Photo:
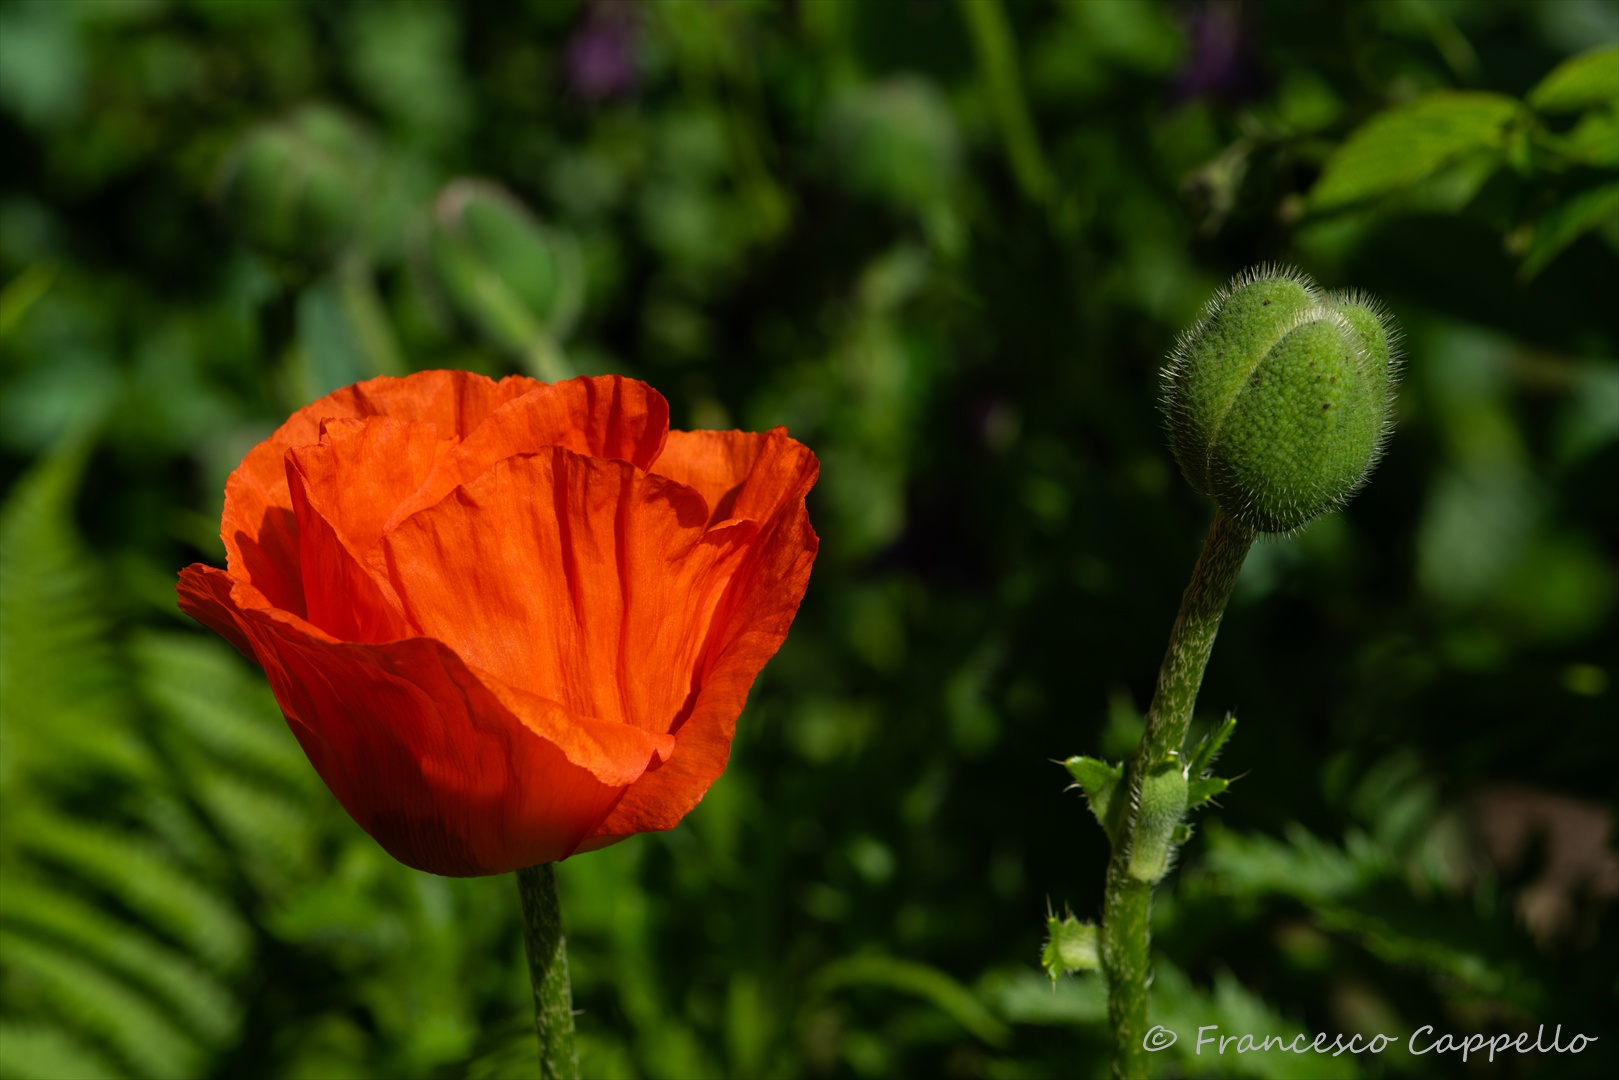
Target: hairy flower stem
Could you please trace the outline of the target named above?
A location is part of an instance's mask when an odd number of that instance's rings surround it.
[[[1128,766],[1128,802],[1108,867],[1101,937],[1101,958],[1109,989],[1109,1020],[1115,1043],[1115,1076],[1131,1080],[1150,1074],[1144,1042],[1148,1028],[1148,988],[1150,984],[1150,918],[1152,885],[1130,875],[1130,851],[1139,823],[1144,778],[1180,750],[1192,718],[1194,704],[1225,608],[1255,533],[1217,509],[1173,627],[1140,743]]]
[[[517,876],[523,914],[526,948],[535,1003],[535,1017],[539,1043],[540,1073],[542,1080],[577,1080],[579,1074],[575,1044],[571,989],[566,952],[566,942],[558,900],[554,864],[547,863],[518,870]]]

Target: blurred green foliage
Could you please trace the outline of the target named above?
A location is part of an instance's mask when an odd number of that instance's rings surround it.
[[[216,534],[225,475],[286,413],[329,389],[380,372],[422,369],[623,371],[658,385],[684,427],[789,425],[825,465],[810,507],[824,546],[793,636],[756,686],[726,775],[681,828],[566,862],[560,870],[588,1076],[1103,1076],[1105,999],[1093,973],[1050,984],[1038,966],[1048,915],[1095,916],[1107,847],[1057,762],[1082,749],[1128,750],[1208,511],[1174,476],[1154,401],[1161,358],[1215,286],[1247,264],[1290,260],[1330,287],[1362,286],[1388,301],[1408,335],[1398,431],[1376,480],[1346,511],[1252,553],[1204,687],[1206,718],[1242,711],[1222,771],[1240,778],[1203,814],[1156,911],[1155,1020],[1182,1034],[1164,1068],[1188,1075],[1465,1075],[1459,1055],[1194,1055],[1195,1032],[1509,1032],[1556,1024],[1603,1038],[1578,1058],[1497,1060],[1496,1075],[1610,1075],[1618,1062],[1613,830],[1619,443],[1619,75],[1619,10],[1603,0],[1205,3],[767,0],[667,4],[5,0],[0,13],[0,892],[0,1076],[510,1077],[531,1071],[533,1050],[512,883],[437,879],[394,865],[345,817],[306,765],[257,672],[174,610],[177,567],[223,556]]]

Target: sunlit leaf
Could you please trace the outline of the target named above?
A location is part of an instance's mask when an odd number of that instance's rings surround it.
[[[1607,103],[1619,106],[1619,46],[1604,46],[1579,54],[1565,61],[1544,78],[1528,95],[1528,103],[1537,110],[1544,112],[1570,112]]]
[[[1329,210],[1400,191],[1435,172],[1440,167],[1472,151],[1505,152],[1508,126],[1521,113],[1521,106],[1511,98],[1491,93],[1445,91],[1435,92],[1379,114],[1355,131],[1329,158],[1308,199],[1315,210]]]

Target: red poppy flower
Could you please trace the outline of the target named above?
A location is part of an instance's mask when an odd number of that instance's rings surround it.
[[[246,457],[227,483],[222,529],[229,569],[193,564],[180,574],[180,606],[261,664],[290,726],[319,774],[353,818],[396,858],[418,869],[458,876],[500,873],[598,848],[638,832],[672,828],[725,768],[735,724],[756,674],[782,643],[804,592],[818,543],[803,502],[819,471],[814,455],[779,428],[767,433],[669,431],[667,402],[648,385],[617,377],[583,378],[550,385],[515,376],[498,382],[458,370],[360,382],[303,408]]]

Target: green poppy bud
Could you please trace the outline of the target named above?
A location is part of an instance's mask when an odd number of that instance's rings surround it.
[[[1048,937],[1040,959],[1054,983],[1061,974],[1099,970],[1101,966],[1098,927],[1091,923],[1079,921],[1071,915],[1059,919],[1053,915],[1048,917]]]
[[[425,252],[431,279],[451,306],[496,344],[523,355],[563,338],[578,313],[585,292],[581,254],[569,236],[540,224],[514,196],[494,183],[464,178],[448,184],[435,201]]]
[[[1310,279],[1294,270],[1262,267],[1239,276],[1207,305],[1199,322],[1180,339],[1164,372],[1164,402],[1175,455],[1190,485],[1214,499],[1231,517],[1257,531],[1287,532],[1341,506],[1364,484],[1379,457],[1391,425],[1391,409],[1398,365],[1397,336],[1390,317],[1376,301],[1357,292],[1323,293]]]
[[[305,267],[318,267],[329,263],[356,234],[369,186],[370,157],[364,136],[344,116],[325,108],[311,106],[286,119],[256,127],[245,134],[226,157],[218,179],[218,197],[228,224],[245,242],[267,256]]]

